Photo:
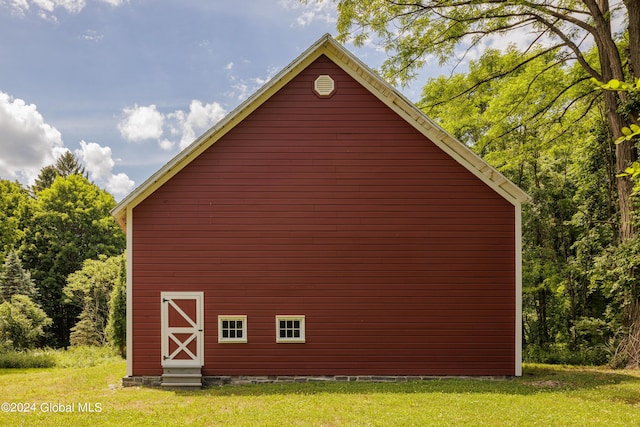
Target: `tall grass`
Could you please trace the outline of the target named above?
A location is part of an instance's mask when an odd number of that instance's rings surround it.
[[[79,347],[71,347],[67,350],[61,349],[44,349],[21,351],[8,351],[0,352],[0,369],[6,369],[51,368],[55,367],[62,368],[83,368],[101,365],[122,360],[113,349],[106,347],[97,347],[81,346]]]

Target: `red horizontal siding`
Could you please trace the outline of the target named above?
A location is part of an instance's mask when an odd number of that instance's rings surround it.
[[[515,362],[515,208],[433,144],[330,61],[322,56],[225,136],[134,209],[133,260],[134,375],[160,375],[160,291],[203,291],[205,295],[205,375],[336,375],[340,374],[399,375],[513,375]],[[275,344],[275,315],[306,315],[306,342],[302,344]],[[217,344],[217,315],[247,315],[248,344]],[[336,95],[320,100],[310,89],[318,74],[330,74],[336,81]]]

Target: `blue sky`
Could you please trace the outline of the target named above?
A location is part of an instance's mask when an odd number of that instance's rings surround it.
[[[119,200],[141,183],[196,138],[238,105],[325,33],[335,34],[335,7],[330,1],[314,2],[305,5],[293,0],[0,0],[0,100],[0,177],[30,185],[41,168],[51,163],[66,150],[70,150],[84,162],[92,180],[113,194]],[[346,46],[374,69],[385,59],[385,54],[373,46],[358,49]],[[425,81],[422,77],[414,87],[402,91],[414,101]],[[439,74],[439,69],[431,67],[426,74]]]
[[[324,33],[335,33],[335,14],[330,4],[303,6],[292,0],[251,0],[229,1],[190,0],[0,0],[0,107],[0,177],[29,185],[40,170],[68,148],[84,161],[91,179],[120,199],[241,102]]]

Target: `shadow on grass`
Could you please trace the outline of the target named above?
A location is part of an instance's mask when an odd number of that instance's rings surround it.
[[[177,396],[205,395],[210,396],[254,396],[277,395],[351,394],[380,394],[391,393],[402,394],[425,393],[445,393],[458,394],[483,393],[513,395],[531,395],[541,393],[564,392],[580,390],[593,390],[614,385],[629,384],[637,388],[630,397],[635,403],[640,402],[640,371],[612,371],[598,368],[543,365],[528,365],[523,370],[523,376],[518,378],[498,379],[450,378],[402,382],[338,382],[270,383],[218,386],[190,392],[174,391]]]

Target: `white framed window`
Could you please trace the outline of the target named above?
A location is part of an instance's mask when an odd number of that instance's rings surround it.
[[[276,315],[276,343],[305,343],[305,316],[297,315]]]
[[[218,343],[247,343],[247,315],[241,315],[233,316],[229,315],[220,315],[218,318]]]

